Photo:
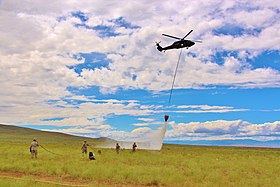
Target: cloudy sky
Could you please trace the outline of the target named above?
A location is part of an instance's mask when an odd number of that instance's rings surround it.
[[[249,141],[280,141],[280,2],[273,0],[210,0],[173,0],[144,0],[134,1],[114,0],[108,1],[94,0],[90,1],[72,0],[67,1],[61,0],[52,1],[38,0],[34,1],[24,0],[0,0],[0,123],[93,137],[107,137],[119,140],[133,140],[150,136],[162,126],[164,114],[171,115],[165,137],[165,142],[180,142],[203,141],[211,143],[213,141],[235,141],[245,145]],[[179,37],[185,36],[191,29],[195,30],[188,37],[188,39],[204,41],[188,49],[183,49],[170,104],[168,102],[171,85],[180,50],[171,50],[164,53],[157,51],[154,43],[161,41],[162,47],[172,44],[175,40],[161,35],[165,33]]]

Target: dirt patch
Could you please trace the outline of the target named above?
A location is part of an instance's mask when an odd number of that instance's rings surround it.
[[[53,176],[41,174],[34,174],[21,172],[11,171],[0,171],[0,178],[20,179],[22,180],[26,179],[26,178],[34,181],[52,184],[58,185],[69,186],[88,186],[92,181],[87,180],[83,180],[67,176]]]
[[[152,183],[148,184],[143,184],[127,183],[125,184],[115,183],[111,181],[97,181],[87,180],[85,179],[83,180],[69,176],[57,176],[47,175],[40,173],[35,173],[37,174],[32,173],[28,173],[16,171],[0,171],[0,178],[6,178],[18,180],[30,180],[38,182],[46,183],[55,185],[66,186],[75,186],[77,187],[82,186],[80,187],[87,186],[104,186],[125,187],[133,187],[154,186],[160,186],[157,184]]]

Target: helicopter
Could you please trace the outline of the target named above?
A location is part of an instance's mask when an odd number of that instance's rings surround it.
[[[159,43],[162,41],[158,42],[156,42],[157,49],[161,52],[163,51],[165,52],[167,50],[174,49],[178,49],[186,47],[186,49],[187,49],[195,44],[195,42],[200,42],[201,44],[201,41],[189,40],[185,40],[185,38],[194,30],[190,30],[188,34],[187,34],[182,38],[180,38],[166,34],[161,34],[164,36],[170,37],[176,39],[178,39],[178,41],[175,41],[172,45],[165,47],[161,47]]]

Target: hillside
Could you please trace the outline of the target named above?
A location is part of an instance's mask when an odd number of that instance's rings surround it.
[[[55,143],[64,144],[81,144],[82,141],[86,140],[92,144],[99,142],[109,141],[113,141],[113,140],[106,138],[89,138],[77,136],[70,135],[62,133],[42,131],[33,129],[20,127],[11,125],[6,125],[0,124],[0,142],[19,143],[28,143],[28,144],[33,140],[31,139],[36,138],[40,143],[47,144],[57,144]]]

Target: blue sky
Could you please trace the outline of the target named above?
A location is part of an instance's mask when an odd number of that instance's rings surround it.
[[[28,1],[5,1],[0,1],[0,20],[2,24],[0,31],[0,57],[1,61],[0,76],[0,124],[15,125],[91,137],[107,137],[119,140],[145,140],[157,133],[163,123],[163,115],[170,115],[164,142],[196,144],[221,145],[229,144],[257,146],[261,145],[275,147],[275,142],[280,140],[280,46],[280,3],[276,1],[222,1],[218,0],[210,1],[150,1],[143,0],[135,2],[117,1],[73,1],[69,2],[59,1],[47,4],[42,0],[32,4]],[[180,50],[171,50],[164,53],[157,51],[154,43],[161,41],[162,47],[173,43],[174,39],[162,36],[162,32],[182,38],[192,29],[194,30],[186,39],[203,40],[187,50],[183,48],[170,105],[168,101],[173,77]]]

